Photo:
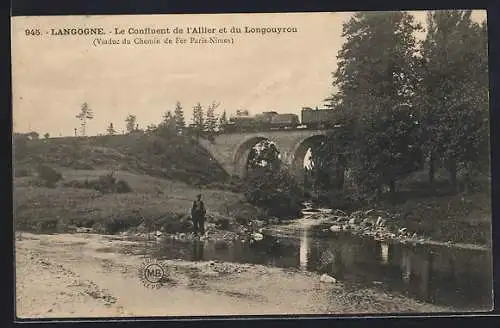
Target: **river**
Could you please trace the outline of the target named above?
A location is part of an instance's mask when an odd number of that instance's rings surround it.
[[[327,274],[354,288],[364,285],[376,286],[384,290],[399,293],[418,300],[437,305],[451,307],[460,310],[482,310],[492,307],[492,254],[490,250],[460,249],[445,246],[431,245],[412,246],[408,244],[392,243],[374,240],[368,237],[354,236],[345,232],[333,233],[325,236],[318,232],[317,225],[305,219],[302,224],[275,226],[264,230],[264,240],[251,244],[239,241],[232,242],[216,241],[182,241],[171,239],[163,240],[151,249],[152,255],[159,259],[180,259],[192,261],[204,261],[208,260],[258,264]]]

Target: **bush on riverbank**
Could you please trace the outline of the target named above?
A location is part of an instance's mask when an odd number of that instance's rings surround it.
[[[491,200],[489,195],[484,193],[473,194],[454,196],[446,196],[438,198],[429,198],[407,201],[404,205],[389,207],[387,208],[399,214],[394,224],[404,227],[413,232],[427,236],[434,240],[491,245],[492,232],[491,227],[492,214],[491,211]]]
[[[405,227],[412,233],[428,237],[435,241],[469,243],[487,245],[491,244],[491,222],[492,218],[491,205],[490,180],[487,176],[476,179],[474,184],[465,192],[457,194],[447,176],[444,170],[436,170],[435,180],[431,185],[428,181],[427,171],[416,172],[400,182],[395,195],[389,193],[382,195],[379,200],[370,202],[368,198],[359,197],[355,190],[345,188],[342,192],[335,191],[320,194],[319,204],[336,209],[341,209],[349,213],[357,210],[382,209],[394,214],[394,219],[387,222],[391,229],[396,231],[400,228]]]
[[[409,235],[415,234],[421,237],[429,238],[434,241],[487,245],[491,245],[491,199],[487,193],[477,193],[457,196],[446,195],[439,197],[423,197],[416,199],[410,199],[402,204],[396,204],[389,202],[381,202],[375,205],[358,203],[350,209],[344,209],[348,218],[353,212],[366,211],[373,209],[383,210],[389,214],[382,216],[389,231],[396,232],[403,228],[407,230]]]
[[[123,180],[119,180],[115,177],[113,172],[109,173],[110,174],[101,175],[96,179],[85,179],[84,181],[78,180],[72,180],[62,184],[66,187],[74,188],[93,189],[98,191],[102,193],[125,193],[130,192],[133,190],[127,182]]]
[[[300,214],[302,199],[302,192],[295,181],[287,171],[283,169],[275,171],[263,169],[256,169],[250,173],[246,181],[246,187],[245,194],[246,198],[249,203],[264,209],[268,215],[283,219],[296,217]]]

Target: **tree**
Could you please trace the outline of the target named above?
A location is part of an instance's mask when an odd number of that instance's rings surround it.
[[[220,103],[212,102],[212,103],[208,108],[206,114],[206,131],[211,135],[214,133],[217,127],[217,120],[215,115],[215,111],[217,107],[218,107]]]
[[[171,111],[167,111],[163,116],[163,120],[162,123],[166,125],[172,122],[174,119],[172,115]]]
[[[29,140],[38,140],[39,138],[39,133],[38,133],[34,131],[26,133],[26,137],[27,136]]]
[[[300,211],[301,191],[295,180],[281,161],[279,156],[279,152],[275,144],[268,141],[264,141],[253,147],[249,155],[248,160],[245,197],[252,204],[259,206],[267,210],[269,215],[275,216],[283,218],[296,216]]]
[[[136,124],[137,119],[135,115],[129,114],[126,119],[125,121],[126,123],[126,131],[129,133],[131,133],[135,131],[137,126],[137,122]]]
[[[27,135],[23,133],[15,133],[13,136],[13,155],[16,161],[17,160],[21,160],[25,158],[29,153],[28,148],[28,140],[29,140]]]
[[[429,173],[430,182],[434,181],[434,164],[436,158],[443,158],[450,175],[450,181],[453,189],[457,190],[457,171],[460,166],[466,170],[468,181],[474,172],[483,167],[488,167],[489,145],[488,102],[488,67],[487,34],[485,21],[482,25],[472,22],[470,10],[446,10],[429,12],[427,16],[428,32],[422,46],[423,67],[420,94],[423,126],[422,133],[422,143],[430,158]]]
[[[200,103],[196,103],[198,104],[193,108],[193,120],[192,118],[193,123],[193,127],[197,136],[199,136],[202,131],[204,131],[205,125],[204,114],[203,109]]]
[[[164,115],[163,120],[159,127],[159,130],[162,135],[176,135],[178,132],[175,119],[171,112],[172,111],[167,111]]]
[[[110,135],[114,135],[116,134],[116,130],[114,128],[113,123],[110,122],[108,127],[107,130],[107,134]]]
[[[224,130],[224,128],[228,122],[227,119],[227,115],[225,109],[220,116],[218,122],[218,129],[220,130]]]
[[[267,140],[263,140],[251,149],[249,156],[248,154],[247,169],[250,171],[255,170],[261,168],[265,168],[270,171],[274,172],[278,170],[281,165],[280,155],[279,151],[274,143]]]
[[[88,102],[84,102],[81,107],[80,112],[76,117],[80,120],[81,124],[81,132],[83,136],[86,136],[86,128],[87,122],[88,120],[92,120],[94,117],[93,111],[89,107],[87,103]]]
[[[322,152],[323,158],[316,158],[316,165],[325,166],[335,170],[334,165],[322,165],[317,162],[337,163],[340,161],[352,168],[357,183],[363,193],[382,192],[382,185],[388,185],[394,193],[396,180],[414,170],[416,166],[414,153],[418,143],[414,138],[417,125],[413,116],[415,111],[412,105],[415,95],[415,87],[418,82],[418,62],[414,32],[420,29],[419,25],[414,23],[413,17],[405,12],[364,12],[355,14],[343,27],[342,35],[346,40],[338,54],[338,67],[334,75],[334,87],[339,91],[331,97],[330,107],[338,111],[343,128],[341,134],[333,134],[329,136],[329,143],[342,145],[340,152]]]
[[[236,116],[240,117],[243,116],[249,116],[249,112],[248,110],[240,109],[236,111]]]
[[[174,111],[174,118],[176,126],[176,130],[178,134],[182,134],[183,131],[185,127],[185,121],[183,109],[180,102],[176,102],[176,107]]]
[[[50,134],[49,133],[45,133],[44,136],[45,139],[49,139],[50,138]]]
[[[159,128],[154,124],[149,124],[146,128],[146,132],[149,133],[156,131]]]

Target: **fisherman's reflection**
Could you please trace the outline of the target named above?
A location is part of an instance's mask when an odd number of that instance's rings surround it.
[[[193,245],[192,260],[195,261],[200,261],[204,259],[204,241],[196,240],[194,240]]]
[[[401,265],[402,279],[408,287],[407,288],[411,291],[418,293],[419,296],[427,300],[432,296],[430,289],[430,277],[432,269],[432,254],[430,254],[426,257],[420,256],[411,250],[403,249],[401,261]]]

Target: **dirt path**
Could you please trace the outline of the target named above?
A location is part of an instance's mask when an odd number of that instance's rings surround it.
[[[421,312],[450,311],[450,309],[419,303],[413,300],[368,288],[349,290],[339,282],[332,284],[320,283],[319,275],[256,265],[209,262],[163,261],[171,280],[159,289],[148,288],[139,280],[138,270],[145,259],[138,255],[124,254],[117,250],[135,242],[113,239],[107,236],[84,234],[36,235],[23,233],[21,238],[16,241],[16,282],[17,316],[21,318],[66,317],[177,316],[221,315],[312,314],[404,312]]]

